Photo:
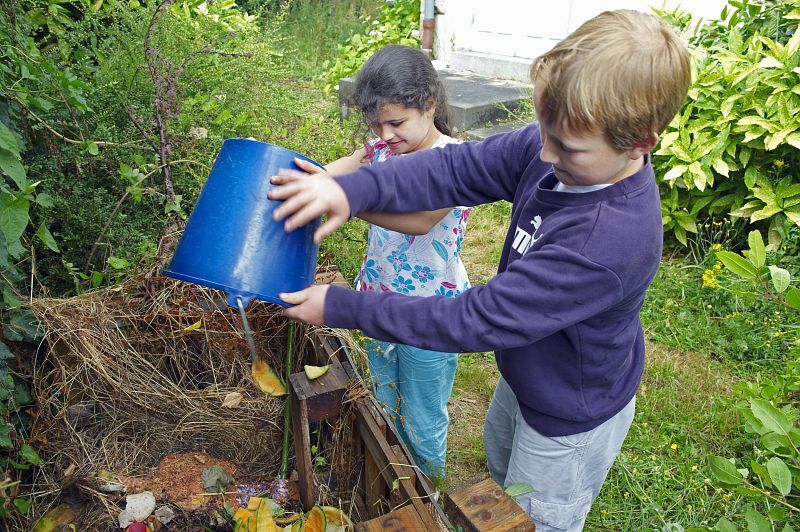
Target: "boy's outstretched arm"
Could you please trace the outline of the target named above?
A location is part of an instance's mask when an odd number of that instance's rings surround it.
[[[615,273],[577,253],[551,244],[512,263],[507,270],[493,278],[484,285],[473,287],[455,298],[442,296],[416,297],[394,293],[361,292],[335,286],[313,286],[302,291],[280,296],[285,302],[296,305],[283,311],[285,315],[304,323],[342,328],[359,328],[366,335],[376,339],[407,344],[435,351],[466,352],[506,349],[527,345],[584,320],[618,304],[623,295],[620,279]]]
[[[451,144],[442,148],[426,150],[390,159],[380,164],[362,167],[356,172],[332,179],[308,179],[305,172],[283,169],[271,179],[272,184],[280,185],[269,192],[269,199],[286,201],[273,212],[276,221],[286,219],[285,228],[290,231],[308,223],[322,214],[328,214],[328,220],[315,232],[314,240],[318,242],[343,224],[351,214],[366,212],[406,213],[420,211],[433,211],[457,205],[472,206],[502,199],[511,201],[527,166],[532,164],[546,166],[537,157],[541,144],[537,125],[533,125],[510,133],[496,135],[478,143]]]

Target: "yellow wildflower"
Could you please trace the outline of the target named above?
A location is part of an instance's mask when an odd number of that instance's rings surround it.
[[[670,447],[673,450],[677,450],[677,444],[673,443],[672,443]]]
[[[773,162],[774,166],[778,168],[782,168],[785,164],[785,162],[783,159],[779,159]]]
[[[722,250],[722,245],[718,243],[715,243],[709,248],[713,251],[718,251]]]
[[[703,280],[702,288],[709,288],[713,289],[717,288],[716,272],[712,269],[706,269],[702,276],[702,282]]]

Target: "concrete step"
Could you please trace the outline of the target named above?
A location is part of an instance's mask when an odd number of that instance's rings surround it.
[[[450,53],[448,60],[448,68],[455,71],[469,71],[479,75],[520,81],[526,83],[530,80],[530,71],[532,59],[461,50],[457,50]]]
[[[483,140],[490,136],[499,133],[507,132],[523,128],[529,125],[532,122],[526,121],[520,121],[516,120],[514,121],[504,122],[466,131],[461,137],[467,140]]]
[[[530,99],[531,90],[529,84],[511,80],[506,80],[483,76],[465,71],[437,70],[447,90],[450,122],[455,134],[459,135],[467,131],[503,120],[509,116],[509,112],[517,109],[521,101]],[[339,97],[341,113],[345,117],[352,111],[348,105],[353,94],[355,83],[355,78],[342,78],[339,82]]]

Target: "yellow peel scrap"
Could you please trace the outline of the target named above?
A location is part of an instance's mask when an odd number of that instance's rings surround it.
[[[257,359],[253,364],[251,368],[251,375],[261,391],[276,397],[286,395],[287,389],[269,365],[261,359]]]

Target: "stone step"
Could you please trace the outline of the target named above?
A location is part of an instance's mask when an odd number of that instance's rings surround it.
[[[499,133],[507,132],[523,128],[530,125],[531,121],[516,121],[505,122],[497,124],[491,124],[484,127],[466,131],[461,137],[467,140],[483,140],[492,135]]]
[[[531,89],[529,84],[516,81],[493,78],[465,71],[437,70],[447,90],[449,115],[454,134],[459,135],[467,131],[503,120],[508,117],[510,112],[516,109],[521,101],[530,99]],[[354,91],[355,77],[339,79],[339,101],[342,116],[346,116],[352,111],[348,105]]]
[[[527,83],[529,79],[532,59],[461,50],[457,50],[450,53],[448,60],[448,68],[457,71],[469,71],[479,75],[514,80]],[[545,47],[541,52],[547,51]]]

